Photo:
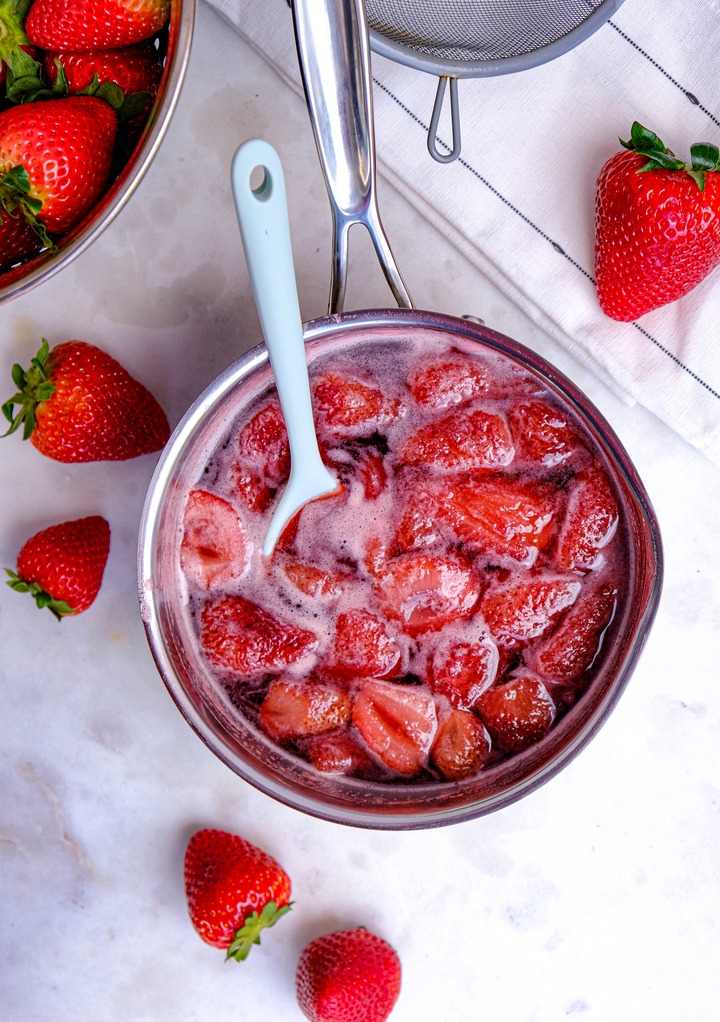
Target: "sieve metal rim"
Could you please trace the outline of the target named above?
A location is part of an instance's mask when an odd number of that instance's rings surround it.
[[[591,36],[610,19],[625,0],[602,0],[585,19],[563,36],[529,52],[495,59],[456,60],[428,54],[410,45],[388,37],[369,25],[370,44],[373,52],[414,69],[440,76],[455,78],[490,77],[520,72],[550,61],[567,53]]]

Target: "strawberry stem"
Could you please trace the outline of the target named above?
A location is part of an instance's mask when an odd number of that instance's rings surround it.
[[[260,944],[260,935],[263,929],[271,927],[291,909],[292,902],[279,909],[276,901],[272,900],[265,905],[260,914],[255,911],[246,918],[242,927],[237,930],[226,954],[226,960],[244,961],[247,957],[254,944]]]
[[[31,184],[26,169],[20,164],[0,176],[0,223],[6,216],[22,218],[33,228],[44,246],[51,248],[53,243],[45,227],[38,218],[42,205],[41,201],[30,193]]]
[[[707,172],[720,172],[720,149],[711,143],[694,143],[690,149],[691,159],[689,164],[679,159],[668,149],[657,135],[636,121],[631,127],[631,138],[627,141],[619,140],[622,146],[627,149],[648,157],[648,163],[639,169],[639,173],[660,169],[685,172],[694,180],[699,190],[704,191]]]
[[[28,592],[32,594],[39,609],[47,608],[54,615],[57,620],[62,620],[63,617],[76,614],[76,610],[69,605],[66,601],[55,599],[38,584],[25,581],[10,569],[4,568],[9,577],[6,584],[17,592]]]
[[[55,386],[48,377],[47,364],[50,350],[48,341],[43,338],[42,344],[36,356],[31,359],[30,369],[24,371],[18,363],[12,366],[12,378],[18,391],[2,405],[2,413],[11,425],[2,436],[7,436],[17,431],[23,425],[23,439],[29,439],[35,427],[37,406],[51,396],[55,390]],[[19,411],[15,411],[16,404],[20,406]]]

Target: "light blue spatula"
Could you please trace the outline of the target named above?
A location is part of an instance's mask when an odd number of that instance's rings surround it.
[[[321,459],[314,423],[291,244],[284,177],[279,156],[270,144],[259,138],[241,144],[234,157],[231,170],[234,200],[256,305],[288,433],[291,464],[289,480],[272,517],[264,542],[263,553],[269,558],[285,526],[307,502],[340,490],[340,484]]]

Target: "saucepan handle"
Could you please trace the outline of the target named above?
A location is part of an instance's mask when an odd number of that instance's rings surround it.
[[[331,314],[342,310],[347,280],[347,256],[348,230],[353,223],[362,223],[369,232],[384,273],[398,305],[403,308],[412,308],[411,300],[394,258],[380,219],[375,191],[376,173],[370,50],[364,0],[293,0],[293,12],[299,61],[311,121],[330,200],[333,219],[333,257],[329,310]]]

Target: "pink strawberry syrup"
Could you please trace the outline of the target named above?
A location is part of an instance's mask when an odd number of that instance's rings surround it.
[[[613,480],[582,421],[533,375],[503,356],[459,351],[454,338],[429,331],[401,342],[366,343],[313,357],[310,368],[319,437],[326,461],[343,482],[342,494],[307,505],[285,533],[270,561],[262,556],[264,535],[288,469],[283,428],[253,434],[260,412],[269,423],[277,403],[272,389],[254,399],[212,453],[193,490],[211,493],[233,509],[197,530],[186,519],[181,574],[187,607],[202,657],[227,643],[259,643],[261,666],[237,670],[211,660],[213,678],[237,712],[255,724],[281,746],[325,771],[345,773],[378,782],[453,781],[474,775],[540,741],[590,686],[627,587],[628,535]],[[245,620],[210,638],[201,625],[208,606],[239,595],[275,622],[266,637],[247,636]]]

